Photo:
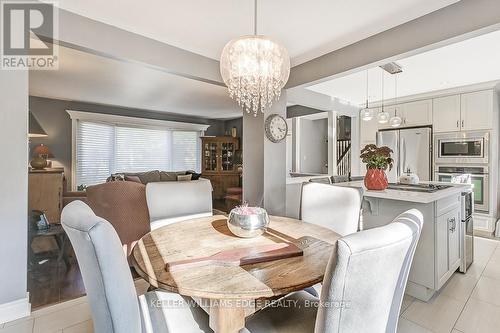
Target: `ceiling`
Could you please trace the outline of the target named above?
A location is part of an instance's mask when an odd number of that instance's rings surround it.
[[[487,34],[396,61],[403,67],[403,73],[398,74],[397,97],[407,96],[496,80],[500,80],[500,30]],[[366,98],[366,71],[363,71],[311,86],[306,89],[332,96],[358,105],[363,103]],[[382,99],[382,72],[381,68],[376,67],[369,70],[369,101],[378,101]],[[395,80],[394,76],[384,72],[384,99],[392,99],[395,95]]]
[[[292,59],[292,64],[298,64],[396,26],[456,2],[458,0],[359,0],[355,1],[335,0],[310,0],[306,1],[292,0],[260,0],[258,4],[258,32],[269,36],[285,45]],[[215,59],[219,59],[223,46],[230,40],[241,35],[251,34],[253,30],[253,0],[185,0],[181,1],[165,0],[149,0],[145,1],[129,0],[63,0],[58,2],[61,8],[187,50]]]
[[[227,88],[181,77],[133,63],[125,62],[94,55],[68,48],[59,47],[59,70],[48,70],[30,71],[30,95],[67,100],[71,100],[143,109],[216,119],[236,118],[242,115],[242,111],[233,100],[228,97]]]

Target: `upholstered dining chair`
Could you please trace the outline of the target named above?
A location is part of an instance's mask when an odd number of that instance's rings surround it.
[[[163,226],[188,219],[211,216],[213,215],[212,204],[212,186],[209,179],[201,179],[189,181],[163,182],[148,183],[146,187],[146,197],[149,210],[151,225],[151,229],[154,230]]]
[[[145,185],[130,181],[113,181],[93,186],[89,186],[86,190],[87,198],[87,203],[96,215],[110,222],[116,231],[122,244],[125,254],[129,257],[136,242],[147,233],[151,231],[150,226],[148,206],[146,202]]]
[[[279,301],[279,306],[270,306],[257,313],[246,322],[246,329],[252,333],[282,333],[303,333],[307,332],[324,333],[396,333],[398,318],[410,268],[423,224],[423,216],[418,210],[412,209],[400,215],[391,224],[349,235],[338,240],[337,251],[331,258],[326,270],[320,300],[304,291],[294,293]]]
[[[362,196],[362,190],[356,188],[337,186],[328,184],[314,183],[304,183],[302,187],[300,211],[300,219],[307,222],[320,225],[328,228],[343,236],[353,233],[358,231]]]
[[[91,308],[94,327],[94,332],[119,333],[145,333],[160,332],[177,333],[212,332],[208,324],[208,317],[202,309],[192,305],[192,301],[177,294],[173,293],[155,291],[146,293],[138,298],[127,261],[121,247],[121,243],[116,232],[110,223],[94,214],[90,207],[80,201],[74,201],[67,205],[63,210],[61,218],[62,224],[74,248],[82,275]]]

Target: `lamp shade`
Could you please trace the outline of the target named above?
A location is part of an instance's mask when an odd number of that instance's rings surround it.
[[[30,138],[37,137],[46,137],[48,136],[35,117],[30,110],[29,115],[29,130],[28,135]]]
[[[40,144],[33,149],[32,154],[34,156],[44,156],[48,158],[53,158],[54,156],[51,152],[48,147],[42,144]]]

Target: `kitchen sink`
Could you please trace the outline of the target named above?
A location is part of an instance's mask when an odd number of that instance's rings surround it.
[[[398,190],[408,191],[419,192],[431,193],[452,187],[451,185],[431,184],[411,184],[393,183],[389,183],[387,189]]]

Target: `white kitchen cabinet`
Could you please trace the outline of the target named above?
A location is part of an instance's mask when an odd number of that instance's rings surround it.
[[[396,115],[402,118],[402,122],[401,127],[423,126],[432,124],[432,100],[421,100],[423,101],[418,101],[387,106],[383,109],[389,113],[390,117]],[[379,129],[391,128],[390,124],[388,123],[386,124],[379,124]]]
[[[460,264],[460,230],[459,232],[460,224],[460,216],[459,209],[452,210],[453,214],[448,222],[448,251],[449,269],[454,271]]]
[[[461,95],[461,130],[481,130],[492,129],[493,123],[493,109],[494,105],[493,90],[487,90],[485,91],[481,91],[464,94]]]
[[[435,133],[444,132],[450,132],[459,131],[461,127],[460,104],[460,95],[452,95],[433,99],[433,112],[432,110],[433,118],[433,130]]]
[[[377,107],[376,109],[373,109],[375,114],[372,120],[368,121],[363,121],[365,120],[360,119],[360,146],[364,147],[364,145],[372,143],[373,144],[377,143],[376,142],[376,135],[379,128],[379,125],[376,118],[376,114],[380,111]]]
[[[459,207],[455,207],[455,208],[436,218],[436,258],[437,280],[438,289],[442,287],[460,264],[460,254],[459,223]]]
[[[432,104],[432,100],[421,100],[423,101],[418,101],[406,103],[400,105],[403,119],[403,126],[408,127],[412,126],[416,126],[431,125],[433,120],[432,116],[433,112]]]
[[[446,277],[448,270],[448,227],[447,214],[441,216],[436,218],[436,265],[438,285],[442,285],[446,281]]]

